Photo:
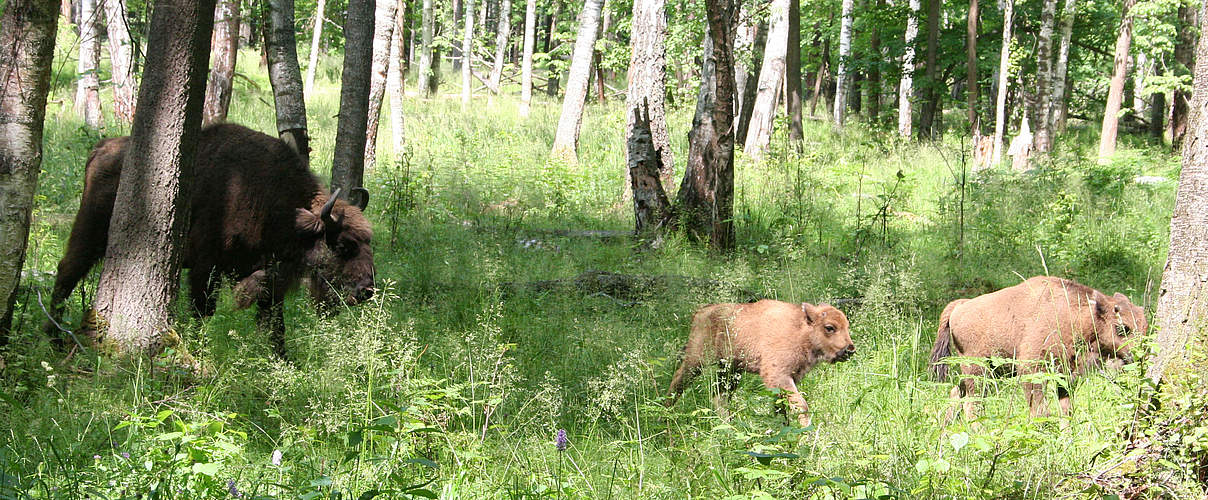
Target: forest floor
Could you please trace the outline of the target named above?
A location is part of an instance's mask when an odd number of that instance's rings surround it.
[[[1095,131],[1077,124],[1057,140],[1057,151],[1028,172],[967,173],[968,140],[955,132],[932,144],[898,140],[890,128],[857,119],[837,135],[826,120],[807,120],[804,153],[792,153],[779,132],[768,162],[757,165],[740,156],[736,172],[736,251],[716,255],[675,235],[654,251],[629,238],[568,234],[556,230],[628,230],[633,209],[623,201],[625,120],[622,102],[588,104],[577,165],[547,162],[559,103],[538,98],[530,118],[519,118],[516,99],[478,94],[469,108],[452,99],[409,97],[404,104],[407,146],[403,154],[390,150],[390,104],[384,105],[377,167],[367,173],[380,292],[371,302],[326,319],[315,316],[301,293],[289,298],[287,346],[295,363],[276,360],[251,310],[234,311],[228,291],[209,320],[183,319],[177,330],[207,373],[116,363],[87,349],[68,359],[41,336],[37,291],[46,294],[77,208],[85,158],[96,139],[126,133],[112,121],[101,134],[84,128],[71,113],[71,71],[58,72],[48,112],[44,161],[17,333],[5,353],[0,379],[0,496],[7,498],[127,498],[154,490],[160,498],[286,497],[307,498],[435,497],[448,498],[1044,498],[1099,496],[1084,478],[1108,467],[1096,457],[1119,444],[1131,417],[1141,363],[1095,373],[1075,385],[1072,416],[1029,419],[1017,378],[988,379],[982,419],[942,425],[951,383],[931,380],[925,370],[940,310],[950,300],[978,295],[1042,273],[1072,278],[1152,308],[1165,254],[1179,156],[1141,136],[1125,135],[1112,165],[1094,164]],[[788,425],[755,375],[745,376],[724,420],[709,403],[713,374],[704,373],[670,410],[660,405],[695,308],[705,303],[746,300],[753,296],[812,302],[844,300],[858,354],[846,364],[818,366],[799,385],[814,414],[811,428]],[[338,101],[338,60],[324,60],[309,106],[313,168],[324,177],[330,166]],[[269,133],[274,130],[270,88],[252,53],[242,54],[230,120]],[[572,277],[591,271],[691,277],[662,286],[608,290],[536,289],[503,285]],[[680,102],[669,118],[679,180],[693,102]],[[75,326],[95,287],[96,271],[71,301],[68,325]],[[564,428],[570,445],[558,452],[553,440]],[[1136,183],[1139,175],[1161,176],[1166,181]]]

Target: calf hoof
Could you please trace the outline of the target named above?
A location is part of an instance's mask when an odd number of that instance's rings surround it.
[[[807,414],[798,414],[797,419],[798,423],[802,428],[809,427],[812,423],[812,418]]]

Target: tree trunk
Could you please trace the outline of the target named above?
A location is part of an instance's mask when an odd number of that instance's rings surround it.
[[[1067,82],[1067,74],[1070,46],[1075,13],[1076,0],[1066,0],[1063,7],[1061,23],[1061,40],[1053,76],[1052,97],[1049,101],[1050,108],[1047,113],[1050,119],[1049,130],[1050,135],[1054,135],[1059,131],[1063,131],[1065,127],[1065,105]]]
[[[899,85],[898,120],[898,135],[908,139],[911,135],[912,121],[913,77],[916,68],[915,59],[915,44],[918,32],[918,15],[920,8],[920,0],[909,0],[909,10],[905,32],[905,41],[901,77]]]
[[[1171,223],[1169,251],[1160,286],[1156,318],[1158,330],[1158,355],[1146,374],[1155,381],[1176,371],[1197,370],[1202,371],[1202,367],[1191,366],[1190,352],[1203,352],[1189,348],[1192,342],[1204,346],[1204,327],[1208,318],[1208,251],[1208,113],[1208,37],[1201,36],[1196,47],[1193,91],[1190,107],[1193,113],[1182,153],[1182,166]],[[1208,10],[1201,9],[1201,28],[1208,28]]]
[[[690,135],[689,157],[678,196],[681,224],[690,233],[708,241],[713,249],[728,250],[734,246],[735,238],[732,219],[734,176],[733,96],[734,92],[732,23],[737,10],[733,0],[706,0],[708,30],[703,61],[700,95]]]
[[[868,112],[869,120],[875,124],[879,121],[882,85],[881,66],[882,56],[880,34],[881,28],[878,24],[871,27],[870,42],[871,57],[872,61],[869,68],[868,77],[869,93]],[[884,0],[876,0],[875,7],[876,15],[880,16],[884,9]]]
[[[976,137],[980,136],[980,121],[978,116],[979,94],[979,86],[977,72],[977,42],[979,15],[979,7],[978,0],[969,0],[966,40],[967,58],[967,78],[966,82],[967,116],[972,136]]]
[[[0,66],[0,201],[0,240],[7,242],[0,247],[0,345],[6,345],[11,328],[17,292],[23,266],[35,193],[42,160],[42,142],[44,119],[56,33],[57,2],[44,0],[9,0],[0,17]]]
[[[943,94],[943,84],[938,77],[939,73],[937,60],[939,23],[940,11],[939,7],[942,0],[928,0],[927,28],[926,81],[925,92],[927,96],[927,100],[920,115],[918,134],[920,139],[929,139],[935,137],[935,133],[938,128],[936,124],[936,116]]]
[[[434,95],[436,88],[433,84],[436,80],[434,61],[434,50],[433,43],[435,22],[433,8],[433,0],[423,0],[422,8],[421,31],[422,31],[417,84],[421,92],[428,96]]]
[[[104,343],[112,345],[117,351],[129,355],[154,354],[164,347],[162,335],[171,329],[172,311],[179,285],[180,259],[189,219],[188,200],[206,84],[206,70],[215,6],[214,0],[158,0],[154,8],[144,72],[131,134],[130,149],[124,160],[116,195],[104,262],[94,306],[104,330]]]
[[[632,193],[635,216],[635,234],[641,235],[653,231],[659,231],[671,220],[672,210],[662,182],[663,172],[668,169],[662,162],[663,154],[654,142],[651,126],[651,118],[645,101],[632,108],[627,143],[628,179]],[[640,7],[635,5],[635,15]]]
[[[451,66],[454,71],[460,71],[461,66],[462,54],[460,44],[455,42],[456,38],[451,34],[447,37],[451,58]],[[452,0],[452,16],[451,29],[452,33],[456,33],[458,27],[464,25],[463,18],[465,8],[463,4],[463,0]]]
[[[1178,34],[1174,48],[1175,70],[1177,75],[1186,75],[1190,73],[1196,61],[1195,47],[1197,39],[1196,19],[1196,11],[1194,7],[1181,3],[1178,12]],[[1172,134],[1172,148],[1179,148],[1187,131],[1187,127],[1190,115],[1189,101],[1191,96],[1189,92],[1182,88],[1176,88],[1172,96],[1171,126]]]
[[[326,0],[318,0],[316,11],[313,22],[311,46],[309,56],[308,67],[306,73],[304,91],[305,95],[311,95],[317,68],[318,56],[320,50],[321,36],[324,23],[324,19]]]
[[[1003,16],[1004,21],[1002,45],[1000,53],[1000,63],[998,73],[998,81],[996,93],[996,114],[993,144],[992,165],[997,165],[1001,162],[1003,137],[1006,130],[1006,99],[1008,91],[1010,44],[1012,37],[1012,30],[1014,7],[1014,0],[1005,0]]]
[[[1107,164],[1115,151],[1118,128],[1118,117],[1121,107],[1125,82],[1128,71],[1128,62],[1131,43],[1133,19],[1129,12],[1137,0],[1124,0],[1121,9],[1121,22],[1115,48],[1113,75],[1111,80],[1103,118],[1098,156],[1098,164]]]
[[[107,23],[108,42],[110,54],[114,104],[113,109],[116,119],[128,124],[133,120],[137,84],[134,73],[133,47],[127,22],[127,12],[125,0],[104,0]]]
[[[769,18],[770,27],[765,46],[763,60],[758,80],[758,90],[753,102],[752,115],[745,139],[744,150],[748,156],[758,159],[764,155],[770,143],[780,89],[785,72],[785,66],[788,42],[788,34],[789,0],[771,0]]]
[[[664,0],[634,0],[631,27],[631,58],[627,78],[626,106],[627,112],[627,129],[630,135],[627,145],[634,144],[633,134],[638,130],[635,119],[640,109],[646,117],[645,128],[649,129],[653,150],[658,152],[660,169],[656,175],[661,180],[660,187],[671,186],[674,165],[665,113],[666,75],[665,42],[667,30]],[[627,153],[631,161],[626,176],[633,172],[633,151]],[[632,185],[627,177],[626,187]]]
[[[391,55],[399,0],[381,0],[375,7],[375,15],[369,90],[364,165],[365,170],[371,171],[376,163],[376,156],[378,127],[387,84],[387,79],[392,59]]]
[[[548,27],[544,48],[546,54],[552,54],[557,28],[557,21],[563,6],[563,2],[559,0],[554,0],[554,9],[549,16]],[[557,97],[559,88],[560,78],[557,73],[556,62],[554,58],[550,55],[548,65],[546,93],[550,97]]]
[[[396,10],[396,25],[392,35],[388,74],[388,91],[392,105],[391,114],[391,125],[393,158],[396,163],[400,160],[403,152],[405,138],[404,129],[404,116],[403,103],[405,96],[405,88],[406,68],[405,59],[407,30],[404,28],[408,22],[407,9],[409,3],[405,0],[397,0],[400,4]]]
[[[239,14],[239,0],[219,0],[216,5],[211,54],[213,62],[203,108],[203,125],[224,122],[227,116],[232,92],[232,86],[238,52]]]
[[[737,119],[737,140],[744,140],[747,136],[755,102],[755,98],[758,88],[758,77],[762,71],[763,57],[767,41],[768,26],[766,20],[759,22],[755,27],[753,43],[752,65],[744,78],[743,86],[736,85],[736,93],[741,92],[741,105]]]
[[[307,129],[306,111],[302,80],[297,58],[294,22],[294,0],[269,0],[270,16],[270,24],[265,42],[269,77],[273,89],[278,135],[309,165],[309,139]]]
[[[344,31],[346,37],[344,62],[341,80],[341,96],[332,166],[331,190],[341,189],[344,197],[354,188],[363,186],[365,147],[367,140],[369,93],[371,73],[370,63],[373,53],[373,44],[375,0],[349,0]]]
[[[818,103],[824,91],[823,83],[829,79],[829,73],[830,67],[829,63],[830,55],[830,40],[828,36],[823,43],[819,72],[814,82],[813,96],[811,102],[811,115],[815,116]],[[828,29],[831,24],[828,20]],[[833,21],[833,14],[830,19]]]
[[[496,40],[495,55],[491,74],[489,80],[491,89],[495,94],[499,94],[501,89],[501,82],[505,59],[511,33],[511,0],[501,0],[500,12],[498,18],[498,23]]]
[[[800,5],[799,0],[790,0],[788,24],[788,38],[786,70],[786,110],[790,120],[789,127],[789,137],[795,148],[800,148],[804,139],[803,133],[802,98],[801,58],[800,35]]]
[[[1053,138],[1051,129],[1052,119],[1050,114],[1054,108],[1051,101],[1053,96],[1052,41],[1057,0],[1044,0],[1041,19],[1041,26],[1037,39],[1037,57],[1036,98],[1035,109],[1033,110],[1035,130],[1034,135],[1034,152],[1043,154],[1051,151],[1053,146]]]
[[[523,47],[521,85],[521,98],[519,108],[520,115],[525,118],[529,115],[533,84],[533,59],[536,31],[536,0],[526,0],[525,29]]]
[[[566,92],[551,154],[556,157],[561,157],[573,163],[577,161],[577,148],[587,89],[593,49],[599,28],[600,16],[604,0],[585,0],[584,6],[579,18],[579,27],[569,72]]]
[[[762,50],[762,47],[753,47],[759,24],[755,23],[750,7],[754,5],[747,2],[741,2],[737,28],[735,36],[735,117],[741,117],[743,107],[746,101],[745,90],[749,74],[752,73],[751,68],[754,64],[752,59],[748,54],[757,50]],[[743,131],[743,126],[740,122],[738,130]]]
[[[836,75],[836,95],[833,105],[832,117],[834,125],[841,128],[844,123],[847,101],[847,95],[850,85],[847,71],[848,61],[851,57],[851,49],[853,14],[853,0],[842,0],[841,27],[839,45],[839,63]],[[938,0],[930,0],[934,2]]]
[[[75,111],[89,128],[100,128],[102,121],[99,93],[98,67],[100,52],[99,20],[100,12],[97,8],[97,0],[79,0],[79,48],[77,64],[78,79],[74,107]]]
[[[462,90],[461,94],[463,106],[469,104],[471,100],[472,90],[473,34],[474,23],[473,0],[464,0],[464,30],[462,43],[461,58]]]
[[[1166,102],[1166,94],[1162,92],[1155,92],[1151,94],[1149,125],[1151,136],[1161,144],[1165,130]],[[1155,76],[1161,77],[1163,73],[1161,65],[1155,65],[1154,72]]]

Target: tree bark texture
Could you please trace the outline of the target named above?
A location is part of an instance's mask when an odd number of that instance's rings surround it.
[[[363,181],[371,67],[370,62],[373,56],[373,43],[375,0],[349,0],[344,31],[346,36],[344,62],[341,80],[341,96],[332,166],[331,190],[341,189],[345,197],[353,187],[363,187]]]
[[[815,79],[814,84],[813,95],[811,101],[811,116],[816,115],[817,104],[825,90],[823,83],[829,80],[830,64],[830,40],[828,36],[823,42],[821,57],[819,64],[818,76]],[[828,30],[834,15],[828,22]]]
[[[407,0],[397,0],[400,4],[396,10],[395,30],[392,35],[388,74],[388,91],[392,105],[391,114],[392,149],[395,162],[399,161],[403,151],[405,139],[405,129],[403,103],[405,96],[406,65],[404,55],[406,51],[405,39],[407,35],[405,27],[408,21],[407,10]]]
[[[918,15],[920,8],[920,0],[909,0],[909,10],[905,32],[904,50],[901,75],[899,86],[898,115],[898,135],[904,138],[910,138],[912,130],[912,101],[914,92],[913,85],[913,76],[916,68],[915,55],[915,45],[918,32]]]
[[[227,116],[232,92],[232,87],[238,51],[238,44],[240,0],[219,0],[216,5],[211,54],[213,62],[203,108],[203,125],[224,122]]]
[[[789,117],[789,136],[794,147],[800,147],[803,140],[802,91],[800,31],[800,0],[790,0],[788,23],[788,37],[785,86],[786,90],[786,110]]]
[[[752,4],[748,2],[741,2],[739,17],[735,37],[735,113],[736,117],[741,117],[746,98],[745,91],[749,74],[752,73],[753,59],[749,54],[763,47],[753,47],[758,28],[758,24],[753,17]],[[743,126],[739,123],[740,132]]]
[[[269,76],[273,91],[278,135],[300,155],[309,167],[309,139],[307,128],[306,111],[302,77],[298,64],[294,23],[294,0],[269,0],[270,18],[265,42]]]
[[[940,0],[928,0],[927,29],[926,74],[926,84],[924,90],[927,96],[926,102],[920,115],[918,134],[920,139],[926,139],[933,138],[938,128],[936,117],[940,107],[940,101],[943,95],[944,85],[940,78],[937,60],[938,50],[938,40],[940,17]]]
[[[312,36],[309,57],[309,62],[305,78],[304,93],[308,95],[312,92],[317,66],[324,20],[326,0],[318,0],[312,28]]]
[[[42,160],[42,143],[44,119],[57,26],[56,21],[59,5],[56,0],[9,0],[0,16],[0,87],[0,239],[7,243],[0,245],[0,345],[6,344],[11,327],[28,237],[34,198]]]
[[[1066,0],[1063,7],[1062,16],[1060,24],[1061,32],[1061,39],[1058,51],[1056,64],[1054,68],[1052,93],[1053,92],[1048,113],[1050,120],[1049,128],[1051,134],[1064,130],[1065,126],[1064,120],[1065,116],[1064,109],[1065,105],[1069,54],[1076,7],[1076,0]]]
[[[464,30],[462,44],[461,57],[462,90],[461,94],[463,106],[467,104],[471,101],[472,87],[473,35],[474,23],[473,0],[464,0]]]
[[[110,54],[113,95],[114,102],[113,111],[116,118],[124,123],[130,123],[133,119],[137,86],[134,70],[133,47],[127,22],[127,10],[125,0],[104,0],[105,12],[107,21],[108,43]]]
[[[966,78],[967,116],[972,136],[980,136],[980,122],[978,114],[979,96],[979,87],[977,71],[977,42],[979,15],[979,5],[978,0],[969,0],[966,34],[966,63],[967,73]]]
[[[1010,47],[1011,45],[1014,8],[1014,0],[1005,0],[1003,12],[1004,23],[1002,44],[1000,54],[1000,60],[997,89],[996,93],[995,126],[993,141],[992,165],[998,165],[1001,161],[1004,132],[1006,132],[1006,99],[1008,91]]]
[[[372,53],[367,118],[364,169],[372,171],[376,162],[377,139],[381,110],[385,95],[388,75],[392,60],[391,56],[398,8],[398,0],[380,0],[375,7],[374,33],[372,43]]]
[[[545,54],[551,54],[555,46],[555,34],[557,30],[557,22],[563,8],[564,2],[557,0],[553,0],[553,9],[548,18],[548,26],[545,39],[544,50]],[[550,55],[548,64],[546,92],[549,97],[557,97],[559,88],[560,78],[557,71],[556,59]]]
[[[737,123],[737,140],[744,140],[747,136],[758,89],[758,77],[762,70],[764,50],[766,46],[768,27],[765,19],[754,26],[753,51],[751,61],[752,66],[747,70],[746,75],[743,79],[743,85],[739,86],[736,79],[736,96],[741,95],[741,105],[736,119]]]
[[[868,72],[869,95],[868,110],[869,120],[874,124],[879,122],[882,86],[881,67],[883,57],[880,38],[881,26],[875,25],[870,27],[870,47],[872,60]],[[879,17],[884,8],[884,0],[875,0],[875,11]]]
[[[536,33],[536,0],[526,0],[525,28],[524,35],[521,74],[521,96],[519,110],[521,116],[526,118],[529,114],[533,87],[533,57]]]
[[[836,75],[836,95],[833,105],[832,117],[834,125],[841,128],[844,123],[848,94],[850,85],[849,81],[850,77],[847,70],[852,51],[851,47],[853,18],[853,0],[842,0],[841,27],[839,43],[839,63]],[[930,0],[934,2],[938,0]]]
[[[500,94],[502,76],[506,54],[511,34],[511,0],[501,0],[500,9],[498,19],[495,48],[495,55],[491,73],[489,79],[491,90],[496,94]]]
[[[579,17],[579,26],[569,71],[566,92],[551,154],[555,157],[560,157],[573,163],[577,161],[577,148],[587,90],[593,50],[600,23],[601,12],[604,0],[585,0],[582,12]]]
[[[1159,144],[1163,139],[1163,135],[1165,131],[1166,105],[1166,94],[1162,92],[1155,92],[1151,94],[1149,125],[1150,134]],[[1154,72],[1154,76],[1163,76],[1162,65],[1155,65]]]
[[[1120,111],[1123,98],[1125,82],[1128,72],[1129,52],[1131,44],[1133,20],[1130,11],[1136,0],[1124,0],[1121,9],[1121,21],[1116,43],[1112,78],[1109,85],[1109,90],[1102,123],[1098,157],[1098,164],[1107,164],[1115,151],[1118,131],[1118,115]]]
[[[206,72],[215,7],[214,0],[158,0],[154,7],[146,60],[134,121],[132,125],[130,151],[125,157],[115,201],[104,262],[94,306],[103,328],[103,343],[112,345],[118,352],[131,355],[158,352],[162,335],[170,329],[171,315],[179,284],[181,250],[189,219],[187,202],[206,85]]]
[[[630,147],[634,144],[633,134],[639,130],[634,121],[639,114],[644,114],[648,123],[644,125],[650,131],[653,150],[658,152],[660,169],[657,175],[663,187],[670,187],[674,166],[665,114],[666,76],[665,41],[667,30],[664,0],[634,0],[631,30],[631,58],[627,78],[626,106],[627,112],[627,129],[631,136],[627,142]],[[631,160],[626,176],[633,171],[633,151],[627,155]]]
[[[437,80],[434,75],[433,50],[434,27],[435,23],[433,8],[433,0],[423,0],[421,26],[421,42],[417,81],[417,85],[424,94],[430,96],[436,91],[433,82]]]
[[[762,158],[770,144],[779,93],[784,78],[788,39],[789,0],[772,0],[770,4],[769,30],[758,80],[758,90],[753,102],[752,112],[743,149],[747,155],[757,159]],[[714,53],[720,48],[714,45]]]
[[[82,118],[87,126],[98,129],[102,123],[99,91],[99,81],[98,72],[100,52],[100,9],[98,9],[97,0],[79,0],[79,47],[77,63],[77,86],[74,104],[75,113]]]
[[[671,206],[661,181],[665,167],[662,163],[663,154],[654,142],[651,125],[651,118],[646,101],[629,109],[633,115],[630,119],[627,147],[628,167],[635,215],[635,233],[640,235],[650,231],[660,231],[670,220],[672,216]]]
[[[1051,101],[1053,97],[1053,78],[1052,57],[1053,35],[1057,0],[1044,0],[1041,18],[1041,27],[1037,37],[1037,66],[1035,107],[1033,111],[1035,131],[1033,136],[1034,144],[1033,150],[1038,153],[1047,153],[1051,151],[1053,146],[1053,137],[1051,129],[1052,119],[1050,114],[1054,108]]]
[[[1182,166],[1171,223],[1170,245],[1160,287],[1156,318],[1158,329],[1158,355],[1146,374],[1150,378],[1156,380],[1168,375],[1174,370],[1199,369],[1202,373],[1202,367],[1188,367],[1189,344],[1194,341],[1202,345],[1208,340],[1204,338],[1205,327],[1208,322],[1208,37],[1200,37],[1197,44],[1192,99],[1190,105],[1192,116],[1182,153]],[[1201,10],[1201,21],[1205,18],[1208,10]]]
[[[1189,74],[1196,61],[1195,47],[1197,42],[1196,31],[1196,8],[1183,4],[1178,9],[1178,35],[1174,49],[1175,71],[1181,75]],[[1191,96],[1187,90],[1180,88],[1173,92],[1171,103],[1172,108],[1171,113],[1172,147],[1176,148],[1180,147],[1187,130],[1190,113],[1189,103]]]

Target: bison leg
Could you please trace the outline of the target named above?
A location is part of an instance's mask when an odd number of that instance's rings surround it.
[[[686,384],[700,372],[701,365],[699,356],[693,356],[690,352],[686,352],[684,358],[679,367],[674,374],[671,381],[667,397],[664,401],[665,407],[671,407],[676,401],[683,391]]]
[[[78,284],[91,269],[104,255],[107,244],[109,217],[112,211],[112,199],[102,210],[90,203],[86,195],[74,222],[64,255],[58,264],[57,273],[48,311],[49,317],[43,327],[43,331],[57,339],[58,328],[55,323],[62,317],[63,303],[71,294]]]
[[[976,419],[979,413],[979,403],[970,397],[977,391],[977,379],[984,375],[985,370],[982,366],[971,364],[960,364],[961,377],[957,384],[950,393],[953,404],[948,413],[947,421],[951,421],[954,417],[955,406],[963,401],[963,407],[966,420],[971,422]]]
[[[1072,405],[1070,391],[1068,387],[1059,384],[1057,388],[1057,392],[1060,409],[1062,414],[1067,416],[1070,414]]]
[[[717,378],[715,382],[715,392],[713,396],[713,402],[715,410],[721,418],[728,418],[728,412],[726,408],[731,394],[736,390],[741,380],[742,371],[735,361],[723,359],[718,361],[718,367]]]
[[[785,392],[784,396],[792,407],[798,412],[797,417],[798,422],[803,427],[809,426],[811,422],[808,405],[798,390],[793,377],[786,373],[769,369],[763,369],[760,373],[766,387],[773,389],[780,389]]]
[[[1026,380],[1028,376],[1038,373],[1040,370],[1034,367],[1025,367],[1021,369],[1021,375],[1023,378],[1022,387],[1029,406],[1029,412],[1032,417],[1041,417],[1049,415],[1049,410],[1045,403],[1047,385],[1043,382],[1030,382]]]
[[[282,359],[286,359],[286,354],[284,336],[285,331],[283,305],[284,301],[283,294],[277,291],[282,287],[274,287],[271,294],[262,297],[257,301],[258,307],[258,328],[269,331],[269,339],[276,354]]]

